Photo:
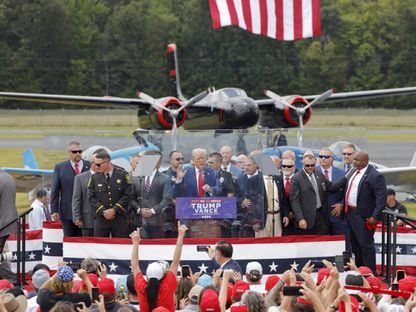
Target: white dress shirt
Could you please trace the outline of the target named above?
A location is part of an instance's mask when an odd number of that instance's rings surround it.
[[[42,202],[41,202],[37,199],[35,199],[31,205],[30,207],[34,209],[29,213],[29,229],[32,230],[42,229],[42,222],[47,221],[46,218],[43,207],[44,206]]]
[[[348,206],[357,206],[358,191],[358,187],[360,183],[360,182],[368,168],[368,166],[366,166],[366,167],[360,170],[358,170],[354,173],[349,180],[347,192],[348,196]],[[361,171],[358,175],[357,172],[357,171]]]

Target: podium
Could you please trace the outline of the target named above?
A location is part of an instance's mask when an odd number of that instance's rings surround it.
[[[235,219],[236,213],[236,201],[235,197],[205,197],[201,198],[195,197],[176,197],[176,218],[180,220],[185,220],[188,225],[191,238],[221,238],[221,228],[224,219]]]
[[[188,221],[189,225],[189,229],[190,237],[193,238],[220,238],[221,236],[221,220],[217,220],[209,219],[207,220],[190,220]]]

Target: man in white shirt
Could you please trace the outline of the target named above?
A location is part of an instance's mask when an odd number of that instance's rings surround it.
[[[51,216],[49,208],[49,195],[45,189],[38,189],[36,193],[36,199],[32,203],[30,207],[34,209],[29,213],[29,229],[32,230],[42,229],[42,223],[45,221],[51,221]]]

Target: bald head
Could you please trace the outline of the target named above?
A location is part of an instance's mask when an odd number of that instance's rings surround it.
[[[354,167],[358,170],[360,170],[364,168],[368,165],[369,161],[369,158],[368,153],[367,153],[364,151],[360,151],[355,153],[353,159],[353,163]]]

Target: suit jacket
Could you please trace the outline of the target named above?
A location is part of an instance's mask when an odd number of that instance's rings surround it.
[[[327,194],[327,206],[329,218],[330,222],[339,222],[344,220],[344,214],[342,213],[340,217],[335,217],[331,215],[332,208],[332,204],[333,205],[337,203],[343,203],[344,201],[344,188],[340,188],[340,189],[332,191],[328,191]],[[332,167],[332,181],[334,182],[338,181],[344,177],[345,173],[344,171],[340,169],[333,166]],[[316,169],[323,173],[324,169],[320,166]]]
[[[279,176],[273,176],[274,183],[276,184],[278,191],[278,197],[280,210],[280,214],[281,218],[286,217],[288,217],[288,215],[290,211],[289,201],[287,197],[285,195],[284,187],[284,183],[282,175],[277,175]]]
[[[372,217],[378,220],[382,220],[382,211],[386,206],[387,195],[386,188],[386,184],[384,176],[378,172],[375,168],[369,165],[364,175],[360,181],[358,188],[357,205],[357,211],[362,217],[367,218]],[[352,173],[350,180],[354,175]],[[347,191],[347,187],[345,187],[345,192]],[[342,181],[346,181],[345,177]],[[347,186],[349,183],[349,179],[348,181]]]
[[[74,184],[74,180],[76,175],[74,170],[69,159],[63,162],[56,164],[54,170],[52,178],[51,193],[51,203],[50,205],[52,214],[58,212],[61,220],[73,220],[72,211],[72,200]],[[83,166],[81,172],[87,171],[90,167],[90,163],[83,159]]]
[[[130,215],[134,216],[134,224],[139,224],[140,221],[135,219],[140,219],[136,212],[138,208],[153,208],[156,214],[149,218],[142,218],[142,222],[145,224],[147,223],[153,225],[163,225],[163,220],[161,215],[166,208],[170,207],[171,203],[171,183],[168,176],[160,172],[156,172],[151,184],[149,193],[146,191],[145,184],[145,177],[133,177],[132,184],[132,193],[130,205]],[[143,203],[141,203],[141,197],[143,197]]]
[[[264,228],[265,223],[267,214],[267,195],[262,174],[259,170],[258,174],[252,177],[248,178],[247,174],[240,175],[236,182],[237,187],[236,191],[237,203],[237,219],[242,218],[242,224],[251,226],[256,223],[260,223],[260,228]],[[248,208],[243,208],[242,203],[245,198],[250,199],[252,205]]]
[[[174,189],[174,193],[175,197],[198,197],[198,191],[196,175],[196,171],[194,166],[187,169],[184,177],[181,183],[175,183]],[[208,184],[212,190],[212,195],[219,193],[221,189],[216,178],[216,174],[214,170],[208,167],[204,168],[205,173],[204,180],[204,184]],[[205,192],[205,196],[211,196],[211,195]]]
[[[79,174],[75,176],[74,183],[73,195],[72,200],[72,208],[73,220],[79,220],[83,222],[82,228],[89,229],[93,229],[94,225],[95,211],[91,208],[88,197],[88,183],[91,176],[92,175],[90,170],[88,170]]]
[[[243,173],[241,169],[236,166],[231,164],[230,169],[232,175],[234,179],[236,179]]]
[[[291,180],[290,189],[290,201],[292,210],[294,213],[297,227],[300,219],[305,219],[307,223],[307,229],[311,229],[315,223],[316,213],[316,198],[315,191],[309,178],[303,169],[295,174]],[[323,174],[319,171],[315,170],[314,174],[318,189],[323,211],[326,213],[327,209],[327,200],[325,191],[330,187],[331,182],[326,180]]]
[[[224,171],[223,169],[219,169],[217,173],[217,184],[221,186],[221,189],[219,193],[213,194],[216,196],[223,197],[227,197],[228,192],[229,193],[234,193],[235,195],[235,182],[231,173],[229,172]]]
[[[15,201],[16,197],[16,185],[14,180],[12,176],[5,172],[0,170],[0,227],[0,237],[6,236],[13,233],[17,232],[17,222],[18,214],[16,209],[16,205]],[[15,220],[17,221],[11,224],[9,224]]]
[[[234,271],[239,272],[242,276],[244,273],[244,272],[241,268],[241,267],[237,261],[233,259],[230,259],[228,262],[223,265],[222,270],[232,269]],[[215,270],[220,268],[220,265],[215,261],[215,257],[213,260],[212,258],[213,269]]]

